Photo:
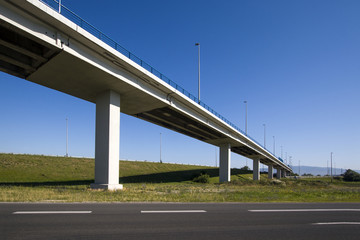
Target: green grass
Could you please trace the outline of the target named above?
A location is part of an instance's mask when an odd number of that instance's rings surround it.
[[[124,184],[124,190],[115,192],[91,190],[90,185],[94,180],[94,160],[85,158],[72,158],[31,155],[0,154],[0,201],[21,202],[25,201],[36,202],[40,201],[61,202],[134,202],[138,201],[189,202],[360,202],[360,183],[349,183],[337,180],[330,184],[330,178],[318,178],[298,180],[286,179],[273,181],[266,179],[268,175],[261,175],[261,181],[256,182],[252,181],[252,173],[232,169],[231,183],[219,184],[218,168],[188,165],[145,162],[120,161],[120,182]],[[202,171],[210,176],[210,183],[205,184],[192,182],[193,177],[198,176]]]

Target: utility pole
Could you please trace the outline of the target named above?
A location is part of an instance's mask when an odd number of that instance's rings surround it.
[[[160,133],[160,163],[162,163],[162,133]]]
[[[292,156],[289,156],[289,165],[292,166]]]
[[[275,156],[275,136],[273,136],[273,153]]]
[[[244,101],[245,105],[245,133],[247,136],[247,101]]]
[[[264,128],[264,147],[266,150],[266,124],[263,124]]]
[[[215,167],[217,167],[217,149],[215,147]]]
[[[59,5],[58,12],[61,13],[61,0],[59,0],[58,5],[59,3],[58,7]]]
[[[333,152],[331,152],[331,184],[333,182],[333,178],[332,169],[332,158]]]
[[[299,176],[301,176],[301,170],[300,163],[300,159],[299,161]]]
[[[200,105],[200,43],[195,43],[195,46],[198,46],[198,102]]]
[[[68,157],[68,118],[66,118],[66,155],[64,156]]]

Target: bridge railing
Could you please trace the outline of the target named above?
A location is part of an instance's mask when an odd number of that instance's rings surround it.
[[[189,92],[167,77],[147,63],[126,49],[106,35],[80,17],[65,6],[61,4],[61,1],[53,0],[39,0],[42,2],[57,11],[62,15],[76,24],[116,50],[144,68],[177,90],[189,98],[193,101],[199,104],[204,108],[219,118],[238,131],[245,135],[260,146],[261,146],[265,149],[271,154],[277,158],[274,153],[265,148],[265,147],[234,124],[203,102],[198,100],[198,98],[193,95]]]

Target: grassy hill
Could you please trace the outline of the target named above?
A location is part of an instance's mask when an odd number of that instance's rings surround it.
[[[61,157],[37,155],[0,154],[0,183],[27,183],[64,182],[76,181],[83,182],[94,182],[94,159],[86,158]],[[210,176],[214,177],[218,176],[218,168],[189,165],[173,164],[148,162],[128,161],[120,161],[120,182],[125,183],[154,182],[178,182],[192,180],[194,176],[198,175],[203,171],[207,172]]]
[[[237,169],[232,169],[231,183],[219,184],[218,168],[189,165],[144,162],[120,161],[120,183],[124,183],[124,190],[115,192],[94,190],[90,189],[90,185],[94,180],[94,159],[57,157],[36,155],[0,154],[0,202],[36,201],[47,202],[74,202],[93,201],[97,202],[142,201],[189,202],[360,202],[360,183],[348,183],[338,179],[331,183],[329,178],[307,179],[297,180],[293,179],[267,180],[267,174],[262,175],[260,181],[252,181],[252,172],[243,172]],[[210,183],[196,183],[191,180],[202,172],[206,172],[210,177]]]

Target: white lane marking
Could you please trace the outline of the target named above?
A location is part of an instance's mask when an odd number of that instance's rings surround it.
[[[323,223],[312,223],[312,225],[360,225],[360,222],[325,222]]]
[[[141,213],[204,213],[207,211],[203,210],[159,210],[155,211],[141,211]]]
[[[13,214],[90,214],[93,212],[91,211],[15,211],[17,212],[13,212]]]
[[[250,212],[286,212],[343,212],[356,211],[354,212],[360,211],[360,209],[267,209],[265,210],[247,210]]]

